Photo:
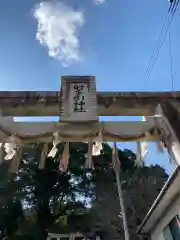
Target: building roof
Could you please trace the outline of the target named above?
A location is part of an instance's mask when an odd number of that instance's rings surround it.
[[[138,229],[137,233],[140,234],[144,235],[149,234],[151,230],[155,225],[161,217],[162,215],[168,207],[177,196],[180,190],[179,186],[180,180],[180,166],[178,165],[173,172],[169,178],[159,194],[148,212],[139,228]]]

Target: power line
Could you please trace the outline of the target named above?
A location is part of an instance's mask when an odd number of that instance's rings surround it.
[[[161,30],[160,34],[156,42],[156,46],[155,46],[149,62],[148,66],[146,70],[145,75],[147,78],[148,72],[149,72],[153,62],[154,56],[156,54],[157,48],[158,46],[158,49],[161,42],[161,39],[163,35],[164,28],[166,27],[168,20],[168,16],[169,18],[168,14],[165,19],[162,27]]]
[[[160,42],[157,49],[156,50],[156,51],[153,57],[152,63],[150,67],[148,73],[147,71],[146,80],[148,80],[151,74],[155,64],[160,52],[161,48],[163,44],[168,31],[172,20],[172,17],[171,19],[170,17],[169,22],[165,31],[160,40]]]
[[[170,63],[170,68],[171,80],[171,84],[172,90],[174,93],[174,81],[173,66],[172,51],[171,36],[171,31],[169,28],[169,39],[168,37],[169,41],[169,49]]]
[[[170,8],[169,6],[168,12],[172,12],[173,11],[175,6],[176,6],[176,1],[178,0],[172,0],[170,3]]]
[[[145,72],[145,80],[149,80],[150,76],[157,59],[159,55],[160,50],[164,42],[166,36],[169,29],[175,13],[177,9],[178,3],[179,5],[179,0],[175,0],[174,2],[171,2],[171,4],[169,8],[162,27],[158,40],[156,41],[156,45],[154,49],[153,54],[152,54],[147,68]]]
[[[169,11],[174,15],[178,7],[179,1],[180,0],[174,0],[176,1],[172,2],[169,8]]]
[[[173,6],[173,2],[171,2],[171,3],[166,16],[163,24],[161,30],[160,34],[156,42],[156,46],[155,46],[149,62],[149,64],[146,70],[145,75],[145,76],[147,75],[150,68],[151,68],[153,59],[155,54],[157,50],[157,46],[159,48],[160,45],[158,45],[162,43],[161,42],[163,34],[165,27],[167,28],[166,26],[169,21],[169,12],[172,12],[174,4]]]

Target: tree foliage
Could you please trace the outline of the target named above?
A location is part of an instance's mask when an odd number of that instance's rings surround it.
[[[1,188],[0,201],[1,205],[0,214],[0,229],[2,238],[6,236],[15,238],[16,235],[32,239],[46,239],[48,231],[65,232],[83,232],[84,234],[93,236],[97,231],[102,234],[104,233],[104,239],[116,238],[122,235],[122,220],[120,216],[120,209],[116,189],[116,185],[114,173],[112,166],[112,148],[107,144],[103,144],[103,149],[100,156],[93,156],[94,170],[88,169],[84,169],[85,159],[85,155],[88,151],[88,147],[86,143],[72,143],[70,146],[70,155],[68,172],[61,172],[58,167],[64,144],[59,144],[57,153],[55,159],[47,158],[44,170],[38,170],[38,164],[42,148],[42,144],[33,144],[26,146],[19,170],[14,176],[7,176],[8,163],[4,163],[0,168],[0,176]],[[137,226],[161,188],[168,176],[163,169],[158,166],[137,169],[134,164],[136,158],[135,154],[128,150],[119,150],[118,153],[121,164],[121,178],[128,216],[131,219],[129,228],[133,237]],[[144,190],[152,188],[149,192]],[[6,221],[9,217],[12,221]]]

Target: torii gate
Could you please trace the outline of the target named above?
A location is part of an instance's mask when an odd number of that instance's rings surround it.
[[[15,136],[25,143],[37,141],[40,142],[53,142],[53,133],[59,132],[61,140],[70,142],[77,141],[83,141],[90,142],[97,136],[99,131],[103,131],[103,141],[135,141],[139,140],[154,141],[158,140],[163,142],[167,148],[169,152],[174,154],[176,162],[180,164],[180,147],[179,143],[180,139],[179,123],[180,119],[180,92],[173,93],[169,92],[96,92],[96,84],[95,77],[89,76],[66,76],[62,78],[61,91],[57,92],[38,92],[34,91],[18,92],[0,92],[0,110],[1,114],[0,121],[0,142],[7,142],[10,136]],[[12,122],[8,120],[7,116],[60,116],[60,122]],[[126,122],[99,122],[99,116],[155,116],[149,118],[145,121],[134,122],[130,121]],[[74,89],[75,85],[83,86],[83,90]],[[81,94],[76,96],[76,91]],[[80,105],[77,104],[80,100]]]
[[[170,155],[174,157],[175,161],[180,165],[180,133],[179,129],[180,117],[180,92],[173,93],[169,92],[162,93],[142,92],[96,92],[96,84],[95,77],[91,76],[62,76],[61,92],[0,92],[0,108],[1,112],[0,123],[0,135],[1,149],[7,142],[14,143],[10,155],[14,156],[15,151],[18,157],[22,154],[21,149],[25,143],[34,142],[43,142],[45,147],[43,151],[43,156],[48,154],[47,142],[52,142],[58,137],[58,141],[67,142],[81,141],[89,142],[92,149],[92,142],[102,141],[107,142],[146,141],[161,141],[167,149]],[[17,122],[9,121],[8,116],[60,116],[60,122]],[[146,121],[132,122],[99,122],[99,116],[147,116]],[[12,162],[12,169],[17,170],[19,163],[16,158]],[[125,239],[129,239],[128,232],[125,237]],[[121,211],[123,206],[121,202]],[[18,147],[18,151],[14,150]],[[125,219],[125,225],[127,224]]]

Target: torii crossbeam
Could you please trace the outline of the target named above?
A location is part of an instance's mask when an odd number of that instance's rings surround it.
[[[103,141],[135,141],[139,140],[154,141],[160,140],[164,143],[170,153],[174,151],[173,146],[176,145],[176,158],[180,151],[180,134],[177,127],[180,120],[179,114],[180,108],[180,92],[120,92],[96,92],[96,86],[95,77],[91,76],[66,76],[62,78],[61,91],[57,92],[0,92],[0,110],[1,114],[0,123],[0,142],[8,142],[10,136],[15,136],[25,143],[34,141],[43,142],[52,142],[54,137],[52,133],[59,132],[61,141],[84,141],[91,142],[98,137],[99,132],[103,133]],[[32,122],[26,123],[8,121],[6,116],[60,116],[60,122],[38,123]],[[156,114],[160,116],[147,118],[146,122],[99,122],[99,116],[151,116]],[[82,87],[83,91],[79,88]]]
[[[153,115],[157,105],[165,101],[173,101],[177,105],[177,109],[180,110],[180,91],[176,92],[97,92],[97,96],[98,110],[99,116],[146,116]],[[0,91],[0,108],[2,112],[3,116],[60,116],[59,107],[61,104],[61,91]]]

